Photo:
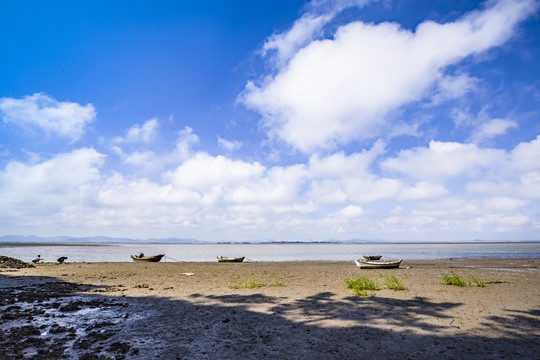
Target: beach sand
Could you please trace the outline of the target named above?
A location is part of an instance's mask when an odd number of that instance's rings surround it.
[[[171,262],[149,263],[87,263],[41,264],[34,268],[0,269],[0,359],[36,358],[111,359],[357,359],[361,358],[380,359],[540,359],[540,259],[507,259],[455,260],[404,261],[399,269],[367,270],[357,268],[353,262],[278,262],[214,263]],[[383,288],[364,296],[358,296],[345,286],[344,279],[368,276]],[[453,271],[472,285],[461,287],[440,284],[441,273]],[[408,291],[395,291],[383,287],[382,274],[394,275],[408,287]],[[486,282],[484,287],[477,286],[473,278]],[[244,287],[249,281],[262,287]]]

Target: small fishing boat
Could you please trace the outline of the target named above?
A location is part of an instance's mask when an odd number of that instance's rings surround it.
[[[219,256],[221,257],[217,257],[219,263],[220,262],[244,262],[242,261],[246,258],[244,257],[227,257]]]
[[[395,268],[399,268],[400,265],[402,261],[401,259],[397,260],[361,260],[359,259],[354,261],[359,268],[368,269],[382,269]]]
[[[148,262],[159,262],[162,258],[162,257],[166,255],[162,254],[150,256],[144,256],[143,252],[138,254],[135,254],[131,255],[131,257],[133,261]]]
[[[375,260],[380,260],[382,256],[383,255],[365,255],[363,256],[366,261]]]

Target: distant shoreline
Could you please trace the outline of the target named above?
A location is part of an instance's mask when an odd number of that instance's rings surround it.
[[[12,241],[8,242],[4,242],[0,241],[0,246],[8,247],[35,246],[93,246],[130,245],[211,245],[301,245],[354,245],[433,245],[456,244],[509,244],[540,243],[540,240],[526,240],[524,241],[459,241],[437,242],[429,241],[425,242],[421,241],[393,242],[341,242],[337,241],[333,242],[248,242],[180,242],[144,242],[140,241],[128,242],[16,242]]]
[[[27,242],[0,242],[0,247],[23,247],[28,246],[26,247],[41,246],[108,246],[115,245],[115,243],[51,243],[43,243],[39,242],[35,243]]]

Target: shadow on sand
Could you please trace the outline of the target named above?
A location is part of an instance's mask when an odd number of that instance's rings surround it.
[[[483,318],[482,325],[494,330],[487,335],[448,327],[452,319],[444,314],[462,304],[446,302],[432,302],[424,298],[404,300],[376,296],[365,298],[352,296],[344,299],[335,299],[334,294],[325,292],[299,300],[268,296],[262,294],[211,296],[195,294],[187,301],[153,297],[129,297],[107,296],[104,292],[87,294],[80,291],[105,291],[106,289],[60,281],[56,279],[43,277],[19,277],[0,275],[0,346],[3,350],[2,359],[38,358],[43,359],[217,359],[361,359],[462,359],[538,359],[540,352],[540,340],[538,335],[540,310],[522,311],[507,310],[505,316]],[[271,311],[257,311],[259,305]]]

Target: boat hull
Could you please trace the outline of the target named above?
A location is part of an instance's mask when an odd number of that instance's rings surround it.
[[[366,260],[355,260],[356,265],[360,268],[365,269],[382,269],[399,268],[400,265],[402,261],[401,259],[396,261],[374,260],[364,261]]]
[[[138,257],[135,255],[131,255],[132,260],[136,262],[159,262],[162,258],[164,255],[165,254],[161,254],[153,256],[148,256]]]
[[[222,257],[218,257],[218,262],[244,262],[242,261],[246,258],[244,257],[232,258]]]

